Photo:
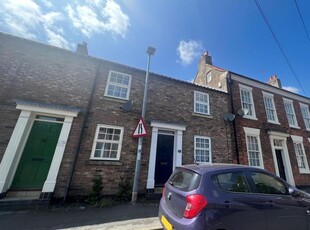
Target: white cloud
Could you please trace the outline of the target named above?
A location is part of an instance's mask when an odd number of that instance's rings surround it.
[[[43,37],[52,45],[59,46],[63,48],[70,48],[69,42],[64,38],[63,33],[63,29],[60,27],[55,25],[56,22],[63,19],[61,12],[53,12],[44,13],[41,7],[36,3],[32,0],[2,0],[0,3],[0,28],[2,27],[10,33],[12,34],[30,39],[34,39],[36,40]],[[50,5],[48,1],[44,1],[46,5]]]
[[[112,0],[107,0],[105,5],[101,11],[101,6],[103,6],[103,2],[101,0],[97,0],[92,2],[90,0],[86,0],[83,4],[75,3],[67,5],[66,10],[67,14],[73,25],[73,27],[77,29],[85,35],[85,36],[90,37],[94,34],[98,34],[107,32],[111,32],[125,37],[129,26],[129,17],[125,14],[123,12],[120,6]]]
[[[181,63],[185,66],[186,66],[192,63],[195,58],[200,56],[203,53],[204,49],[201,42],[199,41],[197,41],[191,40],[187,42],[183,40],[181,40],[177,49],[177,52]]]
[[[300,90],[297,88],[289,86],[283,86],[283,90],[284,89],[291,92],[298,94],[300,93]]]
[[[45,6],[49,8],[53,7],[53,5],[50,1],[46,0],[40,0]]]

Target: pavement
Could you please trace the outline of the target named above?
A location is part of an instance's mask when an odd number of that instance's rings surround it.
[[[0,230],[13,230],[17,229],[30,230],[66,229],[89,230],[99,229],[102,230],[129,230],[133,229],[144,230],[152,230],[163,229],[158,218],[158,206],[159,202],[138,202],[134,205],[130,203],[123,203],[111,206],[97,208],[91,205],[75,203],[63,206],[59,205],[55,205],[43,208],[18,210],[0,210]]]

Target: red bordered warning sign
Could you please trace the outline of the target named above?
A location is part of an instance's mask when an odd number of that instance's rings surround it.
[[[132,133],[132,137],[140,137],[145,136],[147,135],[147,131],[145,125],[145,124],[142,117],[140,117],[140,119],[135,129],[133,135]]]

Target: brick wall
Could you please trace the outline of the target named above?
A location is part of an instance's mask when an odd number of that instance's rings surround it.
[[[73,122],[58,176],[54,196],[59,197],[64,196],[70,173],[78,146],[84,118],[90,101],[91,102],[87,120],[83,131],[82,140],[69,195],[86,195],[91,193],[94,175],[102,175],[104,185],[103,194],[113,194],[117,192],[119,182],[121,177],[128,178],[132,184],[135,167],[137,151],[137,139],[132,138],[132,134],[141,114],[145,77],[145,71],[127,66],[76,54],[65,50],[0,33],[0,124],[0,160],[1,160],[14,128],[20,112],[16,107],[15,99],[28,100],[80,107],[83,111]],[[194,135],[201,135],[211,137],[212,151],[212,162],[232,163],[231,130],[231,123],[224,121],[223,117],[229,110],[228,95],[222,92],[203,87],[151,73],[149,81],[148,99],[145,120],[149,135],[144,138],[142,156],[139,191],[144,193],[146,186],[151,140],[151,132],[150,121],[155,120],[186,125],[186,129],[183,133],[183,152],[182,159],[183,163],[193,163],[194,151]],[[90,159],[97,124],[115,125],[124,127],[124,134],[120,161],[96,161]],[[110,69],[132,75],[130,98],[133,102],[132,112],[124,112],[119,109],[126,101],[105,97],[104,94]],[[211,116],[201,116],[194,113],[194,90],[210,94],[210,104]],[[90,98],[93,85],[95,85],[93,97]]]
[[[289,126],[284,106],[283,98],[292,98],[279,95],[272,90],[262,90],[261,88],[255,87],[254,81],[252,85],[241,83],[242,85],[246,85],[252,87],[252,91],[254,102],[257,120],[254,120],[243,118],[237,115],[236,117],[238,146],[240,158],[240,163],[248,165],[247,149],[245,135],[243,127],[247,127],[260,129],[260,137],[264,164],[264,168],[274,173],[276,172],[275,166],[272,154],[272,150],[268,133],[268,131],[273,131],[283,133],[290,135],[295,135],[303,137],[303,142],[306,156],[310,161],[310,144],[308,140],[310,136],[310,132],[306,130],[303,118],[302,117],[298,100],[292,99],[293,101],[295,112],[300,129],[292,128]],[[298,167],[294,148],[292,139],[288,136],[287,141],[287,146],[295,182],[297,186],[310,186],[310,175],[304,174],[300,174]],[[270,93],[274,95],[274,101],[278,118],[280,125],[267,122],[267,118],[264,104],[262,91]],[[235,114],[237,114],[237,110],[241,108],[239,81],[233,81],[232,87],[234,108]]]

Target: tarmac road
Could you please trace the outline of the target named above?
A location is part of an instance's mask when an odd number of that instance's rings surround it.
[[[99,208],[83,204],[78,204],[66,206],[54,206],[46,208],[6,211],[4,210],[0,211],[0,230],[13,230],[17,229],[30,230],[67,229],[90,230],[96,229],[108,230],[124,230],[139,229],[143,230],[158,229],[162,229],[161,225],[157,216],[158,214],[158,203],[138,203],[133,206],[130,202],[109,207]]]

